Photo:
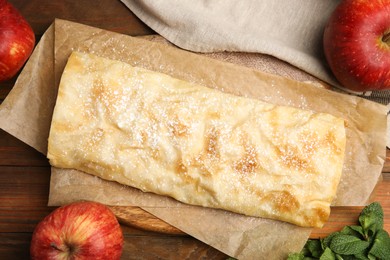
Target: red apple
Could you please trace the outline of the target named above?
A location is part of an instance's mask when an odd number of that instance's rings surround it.
[[[122,253],[123,243],[123,234],[119,224],[113,212],[106,206],[96,202],[86,201],[84,202],[75,202],[58,208],[42,220],[35,229],[31,240],[30,253],[32,259],[77,259],[81,260],[86,259],[119,259]]]
[[[31,54],[35,44],[35,36],[31,27],[18,10],[13,7],[10,3],[5,0],[0,0],[0,82],[7,80],[16,75]]]
[[[343,0],[336,8],[332,14],[324,31],[323,43],[325,55],[328,63],[333,73],[339,82],[346,88],[355,91],[380,90],[390,89],[390,0]]]

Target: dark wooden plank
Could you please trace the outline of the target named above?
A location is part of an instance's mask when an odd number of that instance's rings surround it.
[[[30,259],[29,249],[32,233],[4,233],[0,232],[0,259],[6,259],[21,260]]]
[[[14,77],[14,78],[5,82],[0,83],[0,105],[2,102],[6,97],[11,90],[15,82],[15,80],[17,76]]]
[[[50,177],[50,167],[10,167],[0,166],[0,233],[5,232],[31,232],[35,226],[43,217],[53,209],[46,206],[48,200]]]
[[[119,0],[85,0],[81,1],[67,0],[56,1],[50,0],[9,0],[22,14],[30,24],[37,35],[42,35],[53,21],[57,18],[73,21],[121,33],[133,35],[141,35],[151,34],[155,33],[141,21]]]
[[[54,207],[41,206],[33,207],[22,206],[18,207],[5,207],[1,206],[0,209],[0,233],[21,233],[32,232],[38,223],[46,216],[51,213]]]
[[[47,201],[49,192],[50,174],[50,167],[14,167],[0,166],[0,200],[2,200],[1,206],[12,205],[17,207],[21,205],[36,206],[42,205],[43,200]],[[20,204],[16,201],[8,201],[11,199],[25,200]],[[33,200],[38,199],[36,203]]]
[[[176,259],[180,260],[191,259],[208,259],[212,260],[227,259],[228,256],[209,246],[191,237],[171,237],[167,236],[163,237],[155,237],[149,234],[147,237],[143,237],[125,236],[125,241],[124,250],[122,255],[122,259]]]
[[[33,148],[19,140],[13,136],[4,131],[0,129],[0,166],[49,166],[48,159],[47,161],[46,156],[40,153]]]
[[[162,236],[151,234],[139,235],[125,234],[124,237],[124,248],[121,259],[131,260],[146,259],[170,259],[174,260],[197,259],[208,259],[212,260],[227,259],[228,256],[209,246],[191,237],[176,237]],[[0,259],[11,259],[15,260],[20,259],[29,259],[30,257],[29,250],[32,233],[0,233]]]

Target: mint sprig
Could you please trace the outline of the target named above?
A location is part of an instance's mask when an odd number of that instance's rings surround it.
[[[306,260],[310,259],[331,260],[347,260],[351,259],[364,260],[390,260],[390,237],[387,231],[383,229],[384,225],[384,212],[379,202],[373,202],[363,209],[359,216],[359,225],[354,225],[346,226],[340,231],[329,234],[327,237],[320,239],[309,239],[300,253],[290,253],[287,260]]]

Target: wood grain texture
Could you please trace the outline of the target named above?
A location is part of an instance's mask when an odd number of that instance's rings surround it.
[[[15,79],[18,76],[14,76],[16,77],[4,82],[0,83],[0,104],[3,101],[8,94],[9,92],[12,88],[15,82]]]
[[[0,137],[0,166],[34,166],[32,167],[41,166],[50,167],[47,159],[44,155],[37,152],[29,146],[21,141],[15,138],[9,134],[1,130]]]
[[[119,222],[124,225],[131,226],[142,229],[143,230],[162,233],[166,234],[177,235],[186,235],[185,233],[178,229],[170,225],[164,221],[160,219],[138,207],[134,206],[125,207],[119,206],[110,206],[111,209],[117,217]]]
[[[56,208],[47,206],[50,177],[50,167],[45,156],[39,153],[27,145],[0,129],[0,259],[29,259],[29,247],[32,233],[38,222]],[[122,259],[227,259],[226,255],[196,239],[184,233],[137,207],[112,207],[121,224],[125,239],[125,246]],[[55,18],[65,19],[134,36],[154,34],[154,32],[144,24],[118,0],[87,0],[83,1],[63,0],[9,0],[13,5],[20,10],[32,26],[38,40]],[[312,238],[322,237],[345,226],[346,224],[355,224],[362,207],[338,207],[332,209],[331,216],[327,224],[321,229],[314,229],[311,235]],[[385,165],[383,169],[384,179],[377,187],[373,200],[380,201],[385,211],[385,229],[390,232],[390,153],[388,149]],[[15,82],[16,77],[6,82],[0,83],[0,103],[8,94]],[[281,62],[271,57],[266,57],[267,69],[273,70],[272,64]],[[296,75],[293,68],[286,66],[286,71],[273,71],[286,76],[292,74]]]
[[[81,1],[67,0],[9,0],[9,2],[15,6],[29,22],[35,34],[39,37],[43,34],[55,18],[63,19],[117,32],[134,36],[150,34],[154,33],[150,28],[146,26],[119,0],[85,0]]]
[[[148,259],[176,259],[180,260],[193,259],[205,259],[218,260],[227,259],[228,256],[209,246],[189,236],[164,236],[154,233],[141,233],[134,229],[123,228],[124,236],[124,248],[121,259],[131,260]],[[24,260],[30,258],[29,250],[32,234],[31,232],[25,233],[6,233],[0,232],[0,259]]]

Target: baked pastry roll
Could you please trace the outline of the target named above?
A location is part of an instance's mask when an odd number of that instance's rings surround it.
[[[52,166],[75,169],[148,192],[169,196],[183,203],[221,209],[250,216],[269,218],[288,222],[305,227],[320,227],[327,221],[342,171],[346,139],[344,120],[331,115],[284,106],[279,106],[248,98],[237,96],[170,77],[164,74],[129,65],[125,63],[88,54],[74,52],[70,56],[61,78],[58,94],[51,125],[47,155]]]

